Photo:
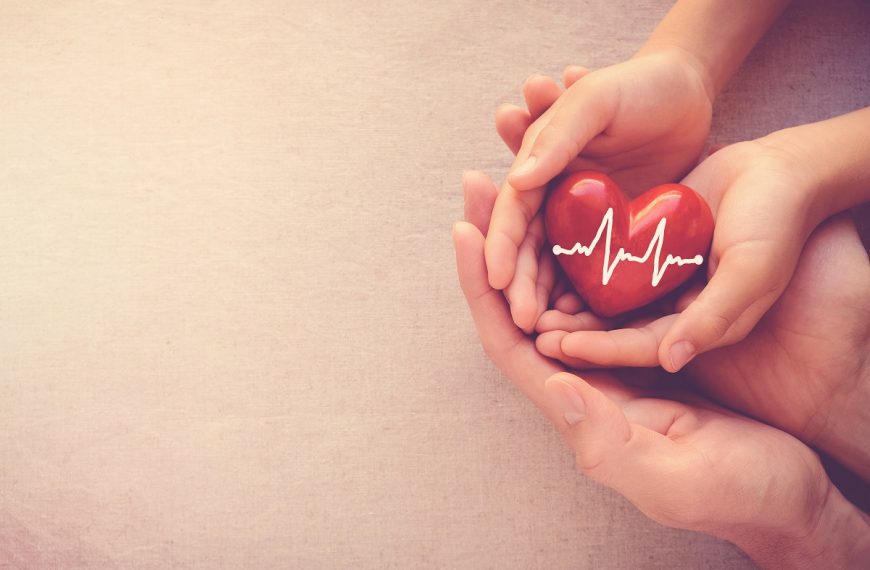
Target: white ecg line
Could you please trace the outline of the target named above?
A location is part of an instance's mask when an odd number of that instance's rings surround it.
[[[558,245],[553,245],[553,253],[558,256],[563,254],[567,255],[580,254],[588,257],[593,252],[606,228],[605,246],[602,275],[602,285],[607,285],[617,265],[622,261],[628,261],[638,263],[646,263],[655,249],[655,255],[653,262],[652,286],[657,287],[669,265],[681,266],[689,264],[700,265],[704,262],[701,254],[687,260],[669,253],[661,266],[661,255],[667,218],[661,219],[645,253],[641,258],[626,252],[624,248],[620,248],[611,264],[610,262],[613,216],[613,208],[609,208],[604,216],[593,241],[589,246],[584,246],[578,242],[570,249],[565,249]]]

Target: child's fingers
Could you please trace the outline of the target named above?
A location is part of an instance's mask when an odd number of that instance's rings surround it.
[[[552,78],[542,75],[536,74],[529,77],[523,85],[523,95],[532,120],[536,120],[540,116],[558,99],[562,92],[561,88]]]
[[[527,79],[523,87],[523,92],[528,110],[515,105],[507,104],[500,105],[497,109],[495,117],[496,129],[499,135],[515,156],[521,147],[523,138],[529,126],[561,96],[562,90],[555,81],[545,76],[539,75],[533,75]]]
[[[516,325],[527,333],[532,332],[538,314],[537,280],[539,268],[538,261],[540,252],[544,239],[543,219],[538,214],[531,223],[518,251],[515,273],[510,283],[504,291],[511,308],[511,314]]]
[[[476,226],[481,233],[485,236],[487,232],[495,200],[499,191],[486,174],[478,171],[468,171],[463,174],[462,183],[464,198],[464,220]]]
[[[535,340],[535,345],[538,351],[545,356],[560,361],[568,367],[575,370],[597,368],[595,364],[584,360],[570,357],[564,354],[560,345],[561,338],[566,334],[564,331],[550,331],[537,336]]]
[[[496,130],[501,138],[514,155],[518,152],[521,146],[524,134],[533,121],[531,116],[528,111],[520,107],[509,104],[503,104],[497,108],[495,118]]]
[[[563,84],[567,88],[586,75],[591,71],[589,69],[581,66],[573,65],[569,65],[564,69],[562,77]]]
[[[712,279],[696,299],[680,314],[664,337],[658,351],[658,360],[665,369],[674,372],[679,370],[696,355],[709,349],[736,342],[745,337],[780,295],[785,285],[780,278],[782,259],[759,248],[726,252],[720,259]]]
[[[544,185],[561,172],[575,158],[591,139],[603,131],[616,109],[617,99],[594,85],[585,85],[581,82],[576,84],[561,97],[558,104],[552,107],[537,120],[528,130],[521,148],[517,156],[518,160],[508,177],[510,183],[517,191],[524,191]]]
[[[674,312],[679,313],[685,310],[700,294],[703,290],[705,283],[703,282],[698,282],[697,284],[693,285],[681,294],[677,299],[674,306]]]
[[[636,328],[626,328],[606,331],[582,330],[566,334],[561,340],[560,348],[565,355],[590,362],[600,366],[612,367],[631,366],[657,366],[659,362],[658,355],[659,344],[678,315],[670,315]]]
[[[583,331],[603,331],[611,328],[611,322],[601,318],[588,311],[573,314],[564,312],[560,310],[550,310],[543,313],[538,320],[536,327],[536,331],[540,333],[557,330],[568,332]]]
[[[557,269],[557,274],[555,283],[550,292],[550,296],[548,300],[548,309],[553,308],[556,302],[568,293],[568,283],[563,274]]]
[[[524,239],[529,225],[541,206],[545,193],[544,187],[522,192],[518,192],[506,183],[496,199],[485,245],[485,256],[490,285],[496,289],[504,289],[509,285],[515,275],[518,251]]]

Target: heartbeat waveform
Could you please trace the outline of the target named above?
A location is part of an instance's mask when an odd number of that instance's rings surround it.
[[[662,217],[644,255],[639,257],[626,252],[624,248],[620,248],[612,262],[610,264],[613,219],[613,208],[609,208],[605,214],[594,238],[589,246],[584,246],[578,242],[570,249],[565,249],[558,245],[553,245],[553,254],[558,255],[568,255],[581,254],[588,257],[594,251],[606,229],[604,257],[602,275],[602,285],[607,285],[618,264],[623,261],[638,263],[645,263],[655,253],[651,283],[654,288],[659,284],[665,272],[670,265],[684,266],[688,264],[701,265],[704,259],[700,254],[688,259],[668,254],[663,265],[661,261],[661,252],[663,245],[664,235],[667,219]]]

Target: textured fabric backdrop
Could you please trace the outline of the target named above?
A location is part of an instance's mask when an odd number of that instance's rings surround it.
[[[629,57],[668,9],[668,0],[599,0],[398,2],[5,0],[0,5],[0,568],[591,568],[752,567],[733,546],[701,535],[666,529],[648,521],[622,498],[574,473],[572,459],[550,426],[495,370],[483,355],[456,283],[448,229],[461,213],[460,173],[474,167],[501,178],[511,159],[494,132],[492,114],[498,103],[519,100],[520,83],[532,72],[558,74],[568,62],[600,67]],[[787,11],[722,97],[715,118],[715,141],[730,142],[857,108],[870,103],[870,20],[866,1],[804,2]]]

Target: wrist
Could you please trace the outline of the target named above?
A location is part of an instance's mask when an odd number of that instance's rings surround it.
[[[683,50],[700,63],[708,80],[709,91],[712,101],[739,67],[750,51],[790,0],[681,0],[676,2],[654,31],[644,48],[649,49],[662,46],[675,47]]]
[[[863,568],[870,553],[870,525],[866,516],[844,498],[834,485],[827,481],[828,489],[815,512],[806,518],[806,522],[789,528],[753,530],[731,540],[746,553],[762,568],[808,569],[813,568]]]
[[[691,51],[675,43],[664,41],[660,39],[651,39],[632,57],[636,58],[656,55],[662,57],[683,71],[690,82],[698,83],[703,89],[712,107],[717,91],[715,83],[708,67]]]
[[[870,162],[867,158],[866,133],[870,127],[870,106],[835,118],[776,131],[756,141],[769,150],[788,158],[792,174],[800,180],[800,189],[809,207],[812,227],[834,214],[856,205],[870,198]]]

